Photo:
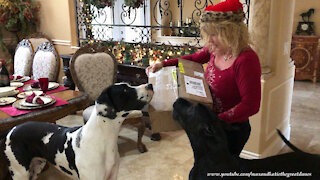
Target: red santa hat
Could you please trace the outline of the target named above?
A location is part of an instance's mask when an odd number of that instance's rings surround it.
[[[200,20],[201,23],[206,22],[218,22],[225,21],[238,22],[242,22],[244,19],[244,14],[243,10],[242,3],[239,2],[239,0],[226,0],[226,1],[219,3],[215,5],[211,5],[205,8],[204,13],[201,15]]]

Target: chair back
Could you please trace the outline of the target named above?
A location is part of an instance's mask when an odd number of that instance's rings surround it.
[[[116,79],[117,69],[117,63],[114,56],[106,47],[100,46],[96,44],[87,44],[76,51],[76,52],[71,59],[70,64],[70,71],[73,79],[75,83],[79,90],[84,92],[88,94],[91,105],[98,97],[105,88],[115,83]]]
[[[32,34],[26,37],[26,39],[28,39],[31,43],[33,47],[34,51],[38,48],[39,45],[45,42],[51,42],[53,44],[49,37],[46,35],[42,33],[38,32],[33,34]]]
[[[29,40],[27,39],[22,39],[24,40],[20,41],[16,48],[16,49],[14,57],[14,73],[15,75],[24,76],[29,76],[31,75],[31,71],[33,56],[34,51],[32,46]]]
[[[48,42],[43,42],[45,43],[40,44],[36,50],[34,55],[32,68],[33,74],[33,79],[37,80],[38,79],[44,77],[50,78],[49,79],[49,81],[57,81],[59,70],[60,64],[60,60],[59,56],[54,47],[52,43]]]

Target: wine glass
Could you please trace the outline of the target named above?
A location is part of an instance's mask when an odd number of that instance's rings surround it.
[[[40,87],[44,94],[46,93],[48,89],[49,79],[47,78],[40,78],[38,79]]]

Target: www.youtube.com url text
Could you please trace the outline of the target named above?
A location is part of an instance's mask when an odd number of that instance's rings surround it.
[[[222,177],[284,177],[288,178],[293,177],[307,177],[312,176],[312,173],[297,172],[293,173],[285,172],[275,172],[257,173],[251,172],[245,173],[230,172],[226,173],[207,173],[207,176],[213,177],[212,176],[224,178]]]

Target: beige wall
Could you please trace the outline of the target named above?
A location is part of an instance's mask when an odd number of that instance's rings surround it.
[[[295,7],[294,16],[293,31],[293,35],[295,32],[299,21],[302,21],[302,19],[300,16],[301,13],[306,12],[311,8],[313,8],[315,9],[315,13],[311,16],[310,22],[311,21],[315,22],[315,34],[319,36],[320,36],[320,1],[318,0],[296,0]]]
[[[76,32],[75,20],[74,5],[74,0],[36,0],[41,2],[40,14],[40,24],[37,31],[44,33],[50,37],[55,45],[60,54],[64,54],[71,53],[76,50],[71,48],[77,45]]]

